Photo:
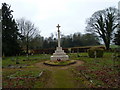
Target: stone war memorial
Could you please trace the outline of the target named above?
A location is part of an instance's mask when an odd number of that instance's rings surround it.
[[[65,60],[63,61],[68,60],[69,60],[69,56],[65,54],[67,53],[64,52],[64,50],[62,50],[62,48],[60,44],[60,32],[59,27],[60,29],[59,23],[57,27],[58,29],[58,47],[56,49],[55,53],[53,53],[53,54],[50,59],[51,59],[51,61],[57,60],[58,61]]]
[[[77,61],[73,60],[70,60],[68,55],[64,52],[64,49],[63,51],[60,43],[60,29],[59,29],[61,26],[59,24],[56,26],[58,29],[58,45],[55,51],[55,54],[54,52],[52,56],[51,56],[49,61],[45,61],[44,64],[48,65],[59,66],[63,66],[73,64]]]

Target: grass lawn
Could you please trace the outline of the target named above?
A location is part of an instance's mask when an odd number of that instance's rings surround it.
[[[3,80],[2,85],[3,83],[3,88],[44,88],[44,87],[46,83],[47,79],[49,79],[49,76],[50,72],[48,71],[43,71],[42,75],[39,77],[38,77],[40,70],[37,68],[31,68],[27,69],[29,68],[25,68],[23,69],[19,69],[21,70],[15,69],[11,69],[7,70],[9,69],[4,69],[3,72]]]
[[[76,53],[68,54],[71,60],[84,61],[84,64],[68,68],[65,69],[63,68],[68,66],[63,66],[55,67],[49,66],[49,67],[44,65],[39,67],[35,66],[35,63],[40,63],[43,61],[49,60],[50,59],[50,55],[43,55],[45,54],[38,55],[34,55],[29,57],[29,60],[26,56],[12,57],[6,57],[2,60],[3,72],[3,88],[93,88],[91,87],[98,88],[100,87],[105,88],[109,88],[107,87],[114,88],[120,88],[119,83],[119,78],[118,74],[120,70],[120,58],[114,63],[112,59],[112,53],[108,52],[110,53],[105,52],[103,58],[91,58],[87,57],[87,53]],[[21,77],[23,76],[26,75],[26,77],[29,77],[32,76],[36,78],[16,78],[12,79],[8,76]],[[15,66],[30,65],[25,67],[19,68],[11,68],[9,67],[10,65]],[[42,72],[43,70],[43,74],[38,78],[37,79],[38,72]],[[18,60],[19,64],[16,64],[16,59]]]
[[[98,88],[97,87],[107,88],[111,87],[109,88],[116,88],[120,87],[119,85],[119,81],[120,77],[119,79],[120,65],[120,58],[118,58],[118,60],[114,63],[113,59],[112,58],[112,53],[105,53],[103,58],[94,58],[84,57],[87,56],[87,53],[80,53],[81,57],[77,57],[78,56],[76,53],[76,57],[79,60],[81,60],[85,62],[83,65],[76,67],[73,69],[74,73],[74,76],[75,74],[78,79],[79,77],[78,82],[81,82],[81,77],[82,79],[84,78],[83,82],[84,81],[86,81],[90,82],[89,84],[89,88],[90,87]]]
[[[39,55],[32,55],[28,57],[26,56],[19,56],[15,57],[17,56],[8,57],[4,57],[2,61],[2,66],[5,67],[13,65],[14,66],[26,65],[30,65],[41,61],[48,60],[50,57],[50,55],[45,54],[41,54]],[[16,64],[17,61],[19,64]]]
[[[52,81],[51,80],[52,84],[52,88],[75,88],[76,86],[74,82],[75,82],[74,79],[74,78],[70,72],[66,70],[57,69],[56,71],[55,69],[53,73],[52,71],[52,73],[51,77],[52,75],[51,79]],[[49,87],[51,87],[50,85]]]

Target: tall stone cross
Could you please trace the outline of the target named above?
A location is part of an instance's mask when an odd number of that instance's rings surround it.
[[[58,29],[58,47],[60,47],[60,30],[59,29],[61,26],[60,27],[58,23],[58,26],[56,26]]]

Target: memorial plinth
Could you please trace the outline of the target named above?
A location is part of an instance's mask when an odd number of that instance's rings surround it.
[[[63,49],[62,51],[62,47],[57,47],[56,52],[55,50],[55,54],[54,52],[52,57],[51,55],[51,60],[59,60],[57,61],[61,60],[66,61],[64,60],[69,60],[68,54],[67,56],[65,52],[64,51]]]
[[[58,47],[56,49],[55,54],[54,52],[50,59],[52,60],[50,61],[56,61],[54,60],[60,61],[64,61],[69,60],[69,56],[65,54],[67,53],[64,52],[64,49],[63,51],[61,46],[60,48],[60,32],[59,27],[60,29],[59,23],[57,27],[58,27]]]

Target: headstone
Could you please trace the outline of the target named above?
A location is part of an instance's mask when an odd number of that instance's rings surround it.
[[[95,60],[97,57],[97,53],[98,52],[94,51]]]
[[[51,61],[57,61],[55,60],[59,61],[63,60],[61,61],[69,60],[69,56],[65,54],[67,53],[63,52],[65,51],[61,49],[63,48],[60,46],[60,32],[59,27],[60,29],[59,23],[58,26],[56,26],[58,29],[58,47],[56,49],[55,53],[52,53],[54,54],[50,57]]]

